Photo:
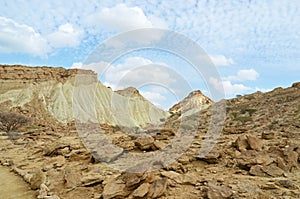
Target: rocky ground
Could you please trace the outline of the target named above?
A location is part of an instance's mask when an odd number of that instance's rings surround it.
[[[163,126],[146,128],[143,132],[149,136],[139,137],[128,134],[128,129],[118,127],[102,126],[104,132],[115,145],[123,148],[116,154],[121,156],[126,151],[141,154],[151,153],[165,148],[171,140],[176,138],[179,128],[188,133],[195,129],[188,124],[199,124],[192,142],[184,153],[174,162],[156,170],[149,172],[136,173],[120,171],[112,168],[92,156],[93,148],[86,149],[79,138],[75,124],[61,125],[48,119],[44,121],[34,120],[33,124],[24,128],[11,140],[4,137],[0,140],[0,158],[1,164],[10,168],[24,179],[36,193],[38,198],[50,199],[67,198],[77,199],[88,198],[206,198],[212,199],[221,198],[280,198],[284,199],[300,197],[300,83],[296,83],[291,87],[286,89],[278,88],[268,93],[256,93],[226,101],[226,119],[222,133],[211,151],[204,156],[198,154],[207,136],[209,119],[212,114],[211,108],[183,117],[178,113],[174,115]],[[26,112],[25,108],[18,110],[20,112]],[[182,121],[186,121],[181,126]]]

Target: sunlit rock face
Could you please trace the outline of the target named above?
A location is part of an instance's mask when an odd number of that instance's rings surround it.
[[[188,95],[188,96],[178,103],[169,109],[169,112],[174,113],[184,113],[190,111],[194,109],[204,109],[206,108],[214,102],[209,98],[204,95],[201,91],[197,90],[192,92]]]
[[[156,107],[151,103],[142,97],[136,97],[136,95],[121,95],[104,86],[97,78],[97,74],[89,70],[69,69],[49,67],[31,67],[15,65],[14,66],[0,65],[0,104],[5,104],[7,109],[15,107],[31,107],[31,109],[43,109],[46,114],[51,114],[58,122],[66,123],[75,120],[82,122],[86,122],[103,123],[112,125],[133,126],[143,126],[149,124],[154,124],[159,123],[161,119],[168,117],[168,113]]]

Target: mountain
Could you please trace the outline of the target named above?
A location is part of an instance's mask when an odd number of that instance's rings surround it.
[[[200,90],[197,90],[190,93],[190,94],[181,101],[169,109],[169,112],[174,113],[183,113],[188,111],[192,109],[202,109],[206,108],[214,102],[209,98],[204,95]]]
[[[146,100],[139,92],[136,88],[132,87],[130,87],[120,90],[115,91],[116,93],[125,97],[129,97],[133,99],[136,99],[146,101]]]
[[[121,95],[104,86],[97,78],[97,74],[89,70],[69,69],[50,67],[31,67],[15,65],[0,65],[0,104],[2,104],[4,109],[20,107],[25,112],[36,115],[41,119],[48,120],[52,117],[59,122],[66,123],[75,120],[82,122],[89,122],[113,125],[130,126],[142,126],[151,123],[159,123],[161,118],[166,118],[168,113],[154,106],[153,104],[141,97],[124,95],[125,91]],[[126,90],[127,93],[133,89]]]

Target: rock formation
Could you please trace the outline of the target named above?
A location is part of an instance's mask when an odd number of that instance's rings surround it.
[[[169,109],[169,112],[174,113],[183,113],[188,111],[192,109],[197,109],[199,110],[207,108],[207,107],[213,103],[213,101],[204,95],[203,95],[201,91],[197,90],[192,92],[186,97],[181,101]]]
[[[91,122],[105,124],[125,126],[142,126],[151,123],[159,123],[161,118],[166,118],[168,113],[155,107],[153,104],[141,97],[137,98],[136,95],[132,97],[119,95],[103,85],[97,80],[97,76],[93,71],[85,70],[42,67],[8,66],[3,64],[0,68],[0,104],[6,103],[6,107],[10,108],[15,107],[20,107],[26,110],[29,106],[41,109],[40,119],[45,118],[47,114],[60,122],[65,123],[75,120],[82,122]]]

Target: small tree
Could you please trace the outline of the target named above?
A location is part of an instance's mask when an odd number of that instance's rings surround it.
[[[14,113],[0,113],[0,129],[8,133],[11,131],[15,130],[28,123],[30,120],[26,117],[25,116]]]

